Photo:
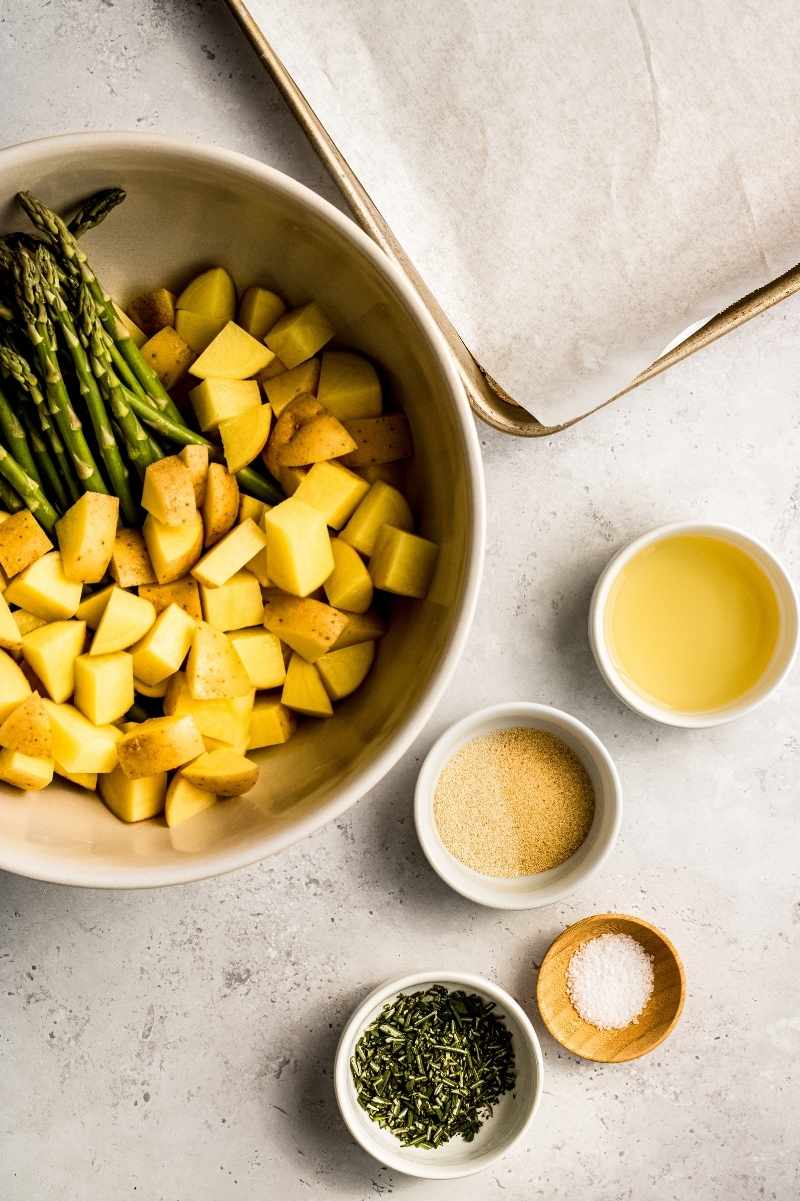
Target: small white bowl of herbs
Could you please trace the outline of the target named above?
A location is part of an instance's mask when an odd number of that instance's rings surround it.
[[[392,980],[374,989],[356,1009],[343,1030],[336,1054],[334,1081],[339,1108],[350,1133],[363,1148],[390,1169],[421,1178],[446,1179],[476,1174],[497,1160],[527,1133],[541,1097],[543,1064],[540,1046],[533,1026],[519,1004],[501,988],[482,977],[463,973],[426,971]]]

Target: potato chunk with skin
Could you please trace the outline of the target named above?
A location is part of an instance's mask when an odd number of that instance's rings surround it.
[[[168,827],[173,828],[188,820],[217,803],[216,795],[198,787],[180,773],[176,773],[167,789],[164,810],[165,820]]]
[[[0,779],[24,791],[38,791],[48,786],[52,781],[54,766],[52,758],[33,757],[17,751],[4,748],[0,752]]]
[[[137,297],[128,305],[127,312],[132,321],[147,335],[154,335],[166,326],[174,326],[176,315],[176,295],[164,287],[158,287]]]
[[[207,446],[191,444],[182,448],[178,456],[189,472],[194,492],[195,505],[198,509],[202,508],[205,496],[207,478],[209,466],[209,451]]]
[[[161,523],[170,526],[180,526],[194,519],[196,509],[194,485],[190,471],[178,455],[171,455],[148,465],[145,472],[141,503],[143,508]]]
[[[105,576],[110,563],[117,531],[119,504],[118,497],[88,491],[72,505],[56,524],[56,530],[64,573],[67,578],[85,583],[96,583]]]
[[[269,510],[264,516],[264,528],[267,540],[267,571],[269,577],[280,589],[303,598],[323,584],[334,568],[334,563],[327,526],[324,517],[317,511],[292,496]]]
[[[201,379],[245,380],[255,375],[270,363],[275,353],[262,342],[254,338],[234,322],[229,321],[194,362],[190,368],[191,374]]]
[[[329,603],[336,608],[355,613],[365,613],[370,607],[373,597],[373,583],[366,566],[356,550],[342,539],[333,539],[331,543],[334,557],[334,570],[323,585]]]
[[[90,655],[104,655],[124,650],[142,638],[156,620],[156,611],[152,603],[137,595],[115,586],[112,591],[99,622],[90,649]]]
[[[379,533],[370,563],[370,573],[375,587],[399,595],[421,599],[427,595],[438,555],[438,546],[433,542],[390,525],[383,525]]]
[[[130,529],[118,530],[113,549],[110,567],[111,576],[119,586],[126,588],[155,583],[155,575],[141,531]]]
[[[190,714],[194,719],[202,735],[212,737],[239,750],[247,750],[250,730],[250,721],[255,699],[254,689],[240,697],[214,700],[199,700],[192,697],[185,674],[179,671],[170,680],[164,700],[164,710],[166,715],[179,715]]]
[[[413,455],[413,443],[407,418],[401,413],[393,413],[378,417],[349,420],[344,425],[356,444],[356,449],[346,455],[344,460],[347,466],[356,468],[367,465],[384,463],[408,458]]]
[[[117,746],[122,736],[121,731],[114,725],[96,726],[72,705],[55,703],[45,699],[44,704],[51,722],[53,734],[53,753],[55,761],[68,773],[75,774],[105,773],[113,770],[117,763]]]
[[[239,504],[239,489],[236,479],[220,464],[212,463],[209,468],[206,492],[203,508],[204,544],[207,549],[219,541],[236,522]]]
[[[280,702],[280,694],[271,696],[262,696],[257,699],[252,712],[248,749],[257,749],[282,744],[289,740],[296,730],[297,722],[293,712]]]
[[[245,566],[267,543],[266,533],[249,519],[235,526],[202,557],[192,570],[192,575],[202,584],[217,588],[222,586]]]
[[[261,408],[261,396],[258,384],[255,380],[209,379],[199,384],[192,389],[189,395],[201,430],[205,433],[216,430],[222,421]]]
[[[0,593],[0,648],[9,649],[17,653],[21,645],[21,630],[1,591]],[[42,619],[34,618],[37,622]]]
[[[12,580],[5,592],[5,598],[8,603],[17,605],[47,620],[59,620],[74,616],[80,603],[82,587],[80,582],[68,580],[63,571],[61,556],[58,551],[51,551],[29,566]]]
[[[361,642],[379,639],[386,633],[386,623],[373,611],[364,614],[348,613],[343,614],[347,619],[347,623],[331,649],[337,650],[354,645]]]
[[[279,417],[285,408],[300,395],[316,393],[320,376],[320,359],[312,358],[290,370],[285,370],[274,378],[266,379],[261,375],[260,381],[270,403],[275,417]]]
[[[259,690],[271,689],[282,685],[285,679],[285,666],[280,642],[277,636],[261,628],[246,628],[230,634],[230,639],[248,674],[252,688]]]
[[[130,823],[142,821],[156,816],[163,810],[167,781],[166,771],[133,779],[127,776],[120,765],[111,772],[100,777],[98,790],[103,801],[115,816],[121,820]]]
[[[199,513],[193,508],[191,519],[180,526],[168,526],[148,514],[143,525],[143,533],[158,584],[165,584],[175,581],[188,573],[202,554],[204,530],[203,522]]]
[[[377,481],[370,486],[369,491],[342,531],[340,537],[367,557],[372,554],[381,526],[388,524],[407,531],[413,527],[413,518],[407,501],[398,490],[381,481]]]
[[[239,309],[239,324],[255,338],[262,340],[286,310],[286,306],[281,297],[274,292],[260,286],[251,286],[243,294]]]
[[[159,614],[148,632],[132,648],[133,675],[144,684],[156,685],[180,669],[189,651],[196,624],[195,620],[182,608],[175,604],[171,604]]]
[[[5,651],[0,651],[0,720],[4,720],[11,712],[31,694],[31,688],[28,680],[22,670]]]
[[[34,516],[26,508],[6,518],[0,525],[0,566],[7,577],[12,577],[23,571],[52,550],[53,544]]]
[[[234,749],[222,747],[203,754],[182,769],[181,775],[199,788],[221,797],[233,797],[242,795],[250,790],[257,783],[259,772],[258,766]]]
[[[269,405],[260,405],[258,408],[220,422],[218,429],[222,442],[226,463],[229,471],[234,474],[246,467],[258,457],[266,444],[270,429],[272,417],[272,411]]]
[[[276,468],[303,466],[344,456],[356,448],[356,443],[341,422],[331,414],[327,413],[315,398],[301,396],[292,402],[279,417],[266,456],[267,466],[274,464]]]
[[[336,651],[332,651],[320,658],[316,665],[325,687],[332,700],[339,701],[354,692],[363,682],[373,663],[375,651],[375,642],[367,641]]]
[[[288,665],[286,678],[281,695],[282,704],[289,708],[308,716],[325,717],[331,716],[333,711],[330,699],[315,665],[306,661],[297,654],[293,654]]]
[[[247,695],[253,690],[245,668],[226,634],[204,622],[199,624],[195,630],[186,669],[186,677],[191,695],[196,699],[230,699]]]
[[[159,585],[153,584],[140,586],[138,590],[139,595],[153,604],[157,614],[161,612],[172,604],[176,604],[196,621],[202,620],[202,610],[200,600],[199,588],[196,581],[187,575],[168,584]]]
[[[74,703],[77,709],[96,725],[111,724],[121,719],[134,703],[133,670],[132,656],[126,652],[121,651],[103,655],[82,655],[75,660],[75,684]]]
[[[86,629],[86,623],[77,619],[44,624],[23,637],[22,647],[24,658],[39,678],[53,701],[60,703],[67,701],[75,687],[75,661],[83,653]]]
[[[341,421],[380,415],[382,410],[381,387],[377,372],[367,358],[351,352],[331,350],[323,353],[317,396],[321,403]]]
[[[180,767],[204,753],[203,739],[191,714],[149,719],[123,735],[118,745],[119,763],[125,773],[131,780]]]
[[[0,746],[37,758],[53,758],[53,735],[50,720],[42,699],[37,693],[33,693],[10,712],[0,725]]]
[[[166,390],[172,389],[186,371],[194,357],[194,353],[172,326],[166,326],[161,329],[142,346],[141,353],[145,360],[155,372]]]
[[[318,510],[324,517],[328,525],[336,529],[341,529],[369,490],[369,484],[359,476],[337,462],[317,462],[310,469],[299,485],[294,495],[300,500]]]
[[[193,278],[180,293],[177,299],[177,308],[199,314],[219,322],[220,327],[234,317],[236,306],[236,290],[234,282],[230,274],[225,268],[217,266],[208,269]]]
[[[216,629],[226,632],[238,630],[261,623],[263,618],[263,604],[260,586],[257,579],[248,571],[240,571],[219,587],[209,587],[201,584],[201,591],[205,620]]]
[[[347,617],[330,606],[311,598],[299,598],[270,589],[264,596],[263,626],[308,661],[313,662],[332,647],[347,624]]]
[[[266,344],[290,370],[310,358],[320,350],[334,335],[335,331],[317,302],[310,302],[283,315],[276,323],[265,337]]]

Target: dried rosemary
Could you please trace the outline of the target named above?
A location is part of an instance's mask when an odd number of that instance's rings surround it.
[[[424,991],[402,995],[387,1004],[358,1040],[350,1064],[359,1104],[377,1124],[391,1132],[406,1146],[435,1149],[456,1135],[471,1142],[501,1096],[515,1086],[514,1052],[511,1035],[501,1016],[494,1014],[494,1003],[461,991],[450,992],[440,984]]]

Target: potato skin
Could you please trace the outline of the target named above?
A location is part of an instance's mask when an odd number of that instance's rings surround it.
[[[205,532],[204,545],[207,549],[221,539],[235,523],[238,513],[240,496],[237,480],[221,464],[211,463],[208,469],[205,495],[203,507],[203,520]]]

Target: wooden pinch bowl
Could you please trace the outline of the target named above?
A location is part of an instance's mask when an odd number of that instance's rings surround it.
[[[649,923],[637,917],[617,914],[601,914],[588,917],[568,927],[551,945],[541,965],[537,985],[537,1002],[544,1023],[550,1034],[571,1053],[595,1062],[616,1063],[636,1059],[654,1050],[671,1032],[680,1018],[685,998],[685,974],[678,952],[666,935]],[[582,1019],[571,1002],[567,988],[567,969],[573,953],[584,943],[606,933],[631,935],[653,958],[654,980],[653,992],[639,1018],[623,1029],[599,1029]]]

